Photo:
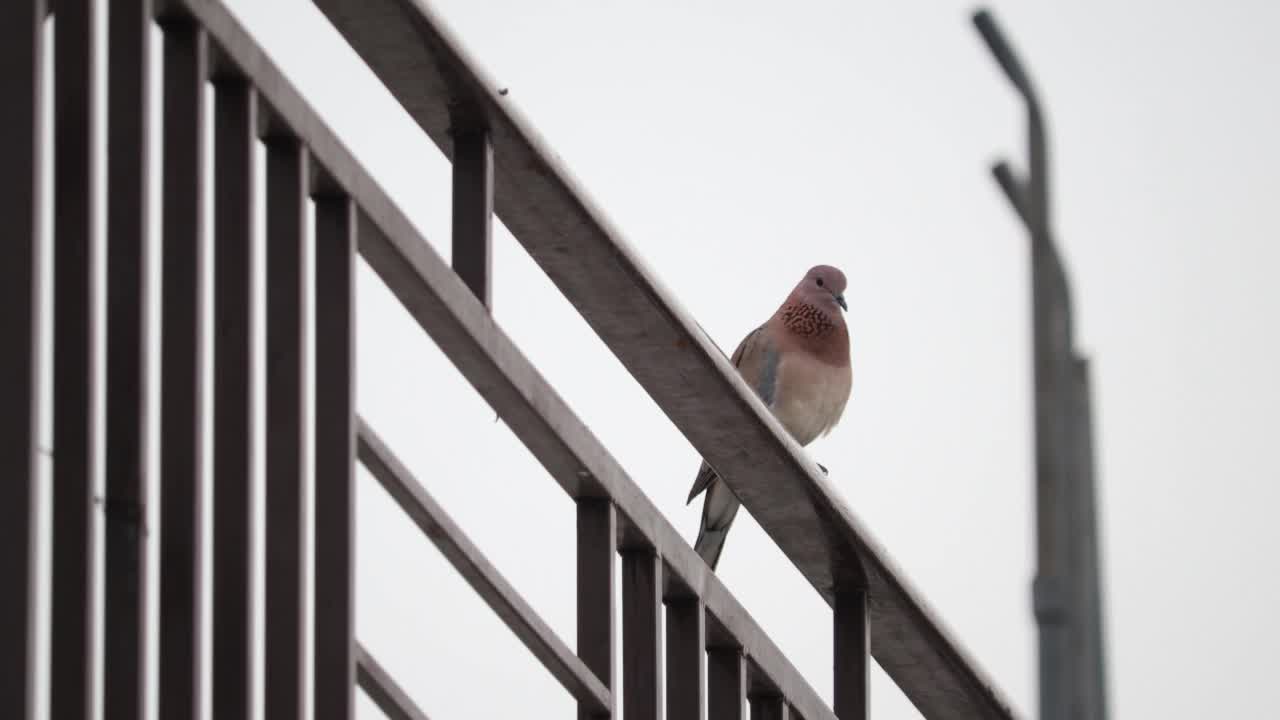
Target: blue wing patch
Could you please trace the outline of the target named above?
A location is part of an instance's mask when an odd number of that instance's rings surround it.
[[[776,392],[777,376],[780,354],[773,347],[765,347],[764,356],[760,377],[757,383],[757,392],[766,406],[772,406]]]

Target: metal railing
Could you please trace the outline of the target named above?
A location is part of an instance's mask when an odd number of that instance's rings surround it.
[[[151,374],[144,351],[147,265],[142,243],[147,185],[147,30],[157,20],[164,36],[161,328],[159,699],[161,717],[198,717],[203,583],[211,581],[213,717],[251,716],[253,573],[251,451],[257,441],[266,449],[264,714],[274,719],[303,716],[305,428],[308,412],[315,420],[315,563],[314,706],[316,718],[350,718],[357,683],[393,718],[425,717],[353,637],[353,477],[357,457],[579,705],[579,717],[688,718],[740,718],[748,701],[752,717],[865,718],[870,654],[928,718],[1010,718],[1009,705],[697,325],[650,273],[526,123],[426,7],[410,0],[320,0],[316,2],[454,165],[454,268],[437,255],[218,0],[110,3],[109,44],[106,413],[93,408],[92,116],[95,102],[90,1],[58,0],[55,25],[54,268],[54,518],[50,692],[53,718],[88,717],[93,667],[91,449],[97,417],[106,421],[104,717],[138,718],[144,688],[145,509],[143,392]],[[829,707],[494,322],[488,312],[491,216],[494,211],[834,610],[834,704]],[[577,504],[577,649],[572,652],[499,574],[354,411],[353,274],[356,250],[426,332]],[[40,99],[44,2],[5,3],[0,20],[5,94],[3,208],[16,225],[1,255],[6,345],[0,349],[5,397],[0,428],[17,441],[0,452],[2,576],[17,579],[0,609],[0,717],[33,717],[37,277]],[[257,428],[252,410],[255,283],[252,218],[258,201],[266,210],[266,423]],[[202,370],[212,362],[213,569],[210,580],[200,576]],[[202,222],[213,214],[213,348],[202,347]],[[306,242],[314,242],[315,338],[304,330]],[[615,604],[621,594],[623,695],[615,693]],[[256,188],[251,156],[259,140],[266,148],[266,188]],[[213,206],[203,203],[208,164],[212,164]],[[212,118],[213,154],[206,158],[201,141]],[[315,371],[309,379],[304,361],[314,340]],[[215,88],[212,112],[203,106],[206,82]],[[304,230],[314,201],[314,241]]]

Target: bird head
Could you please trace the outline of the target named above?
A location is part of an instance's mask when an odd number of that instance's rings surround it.
[[[846,312],[848,307],[844,295],[847,284],[845,275],[837,268],[827,265],[819,265],[810,269],[796,288],[794,292],[799,298],[815,306],[832,310],[837,306]]]

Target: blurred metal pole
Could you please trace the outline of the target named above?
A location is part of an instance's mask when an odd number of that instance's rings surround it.
[[[1034,610],[1039,629],[1040,717],[1044,720],[1075,718],[1106,719],[1101,599],[1094,494],[1089,384],[1084,361],[1073,349],[1070,293],[1066,273],[1051,236],[1047,145],[1042,107],[1029,77],[988,11],[979,9],[973,16],[974,24],[1007,77],[1023,97],[1027,106],[1029,171],[1026,181],[1019,181],[1004,161],[994,165],[992,174],[1031,233],[1034,357],[1037,538],[1037,572],[1033,589]]]
[[[1079,444],[1080,476],[1078,497],[1081,503],[1080,537],[1082,544],[1079,560],[1082,582],[1077,586],[1083,612],[1082,643],[1084,663],[1083,672],[1087,675],[1082,679],[1084,691],[1083,703],[1087,717],[1103,720],[1107,717],[1107,692],[1105,646],[1105,624],[1101,576],[1102,572],[1101,546],[1097,518],[1096,478],[1093,461],[1092,403],[1088,360],[1076,355],[1074,367],[1077,431],[1076,439]]]

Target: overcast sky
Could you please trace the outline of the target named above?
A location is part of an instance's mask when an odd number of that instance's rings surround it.
[[[827,262],[846,270],[854,369],[854,392],[843,422],[809,451],[831,470],[832,484],[1020,712],[1034,716],[1036,660],[1030,593],[1033,539],[1028,259],[1026,235],[987,173],[1002,155],[1024,167],[1022,108],[968,22],[972,6],[959,2],[683,2],[435,0],[432,4],[544,136],[648,265],[724,349],[765,319],[809,266]],[[1042,89],[1051,128],[1055,225],[1075,293],[1078,345],[1092,360],[1111,698],[1114,717],[1255,718],[1280,705],[1276,507],[1280,507],[1280,460],[1275,447],[1280,390],[1280,298],[1273,279],[1280,262],[1280,104],[1278,97],[1280,3],[1010,2],[993,7]],[[365,267],[359,272],[359,410],[570,647],[575,641],[573,504]],[[574,703],[364,472],[359,479],[358,635],[432,718],[570,717]],[[689,540],[696,534],[699,506],[683,503],[700,458],[502,227],[495,234],[494,312],[499,323]],[[230,5],[288,76],[443,256],[449,251],[450,203],[447,162],[312,4],[303,0],[234,0]],[[826,699],[831,693],[830,611],[745,512],[729,537],[718,574]],[[873,717],[919,716],[878,667],[873,674]],[[381,717],[362,696],[359,717]]]

